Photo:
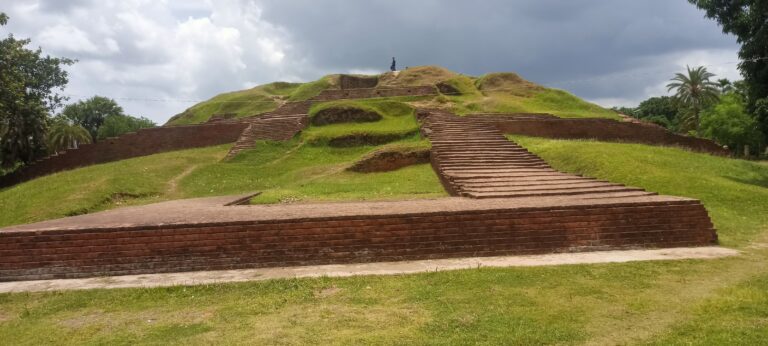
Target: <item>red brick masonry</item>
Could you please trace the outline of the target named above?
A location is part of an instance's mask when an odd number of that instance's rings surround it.
[[[248,124],[233,122],[183,126],[161,127],[146,129],[142,129],[135,133],[126,134],[119,137],[102,140],[94,144],[85,144],[76,149],[62,155],[51,156],[24,167],[10,174],[0,176],[0,187],[6,187],[45,175],[70,169],[170,151],[223,144],[235,142]]]
[[[95,276],[355,262],[386,261],[473,256],[485,256],[631,248],[697,246],[716,244],[716,234],[704,207],[696,200],[665,196],[649,196],[608,199],[586,199],[563,196],[559,197],[476,200],[461,198],[391,202],[338,203],[261,206],[223,206],[236,198],[212,198],[174,201],[145,206],[124,208],[104,212],[0,229],[0,281],[86,277]]]
[[[710,140],[679,135],[669,131],[661,127],[650,124],[641,124],[617,121],[609,119],[591,118],[572,119],[566,118],[547,118],[533,119],[521,117],[518,121],[515,116],[471,115],[465,117],[473,122],[493,123],[502,133],[540,137],[564,139],[593,139],[605,141],[617,141],[660,145],[679,146],[690,150],[718,155],[729,155],[728,151]]]

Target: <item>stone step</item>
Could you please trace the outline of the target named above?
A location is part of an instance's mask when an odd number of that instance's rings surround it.
[[[622,187],[624,185],[604,182],[581,182],[583,183],[562,184],[554,185],[546,184],[519,186],[476,186],[468,187],[463,191],[482,192],[508,192],[531,191],[537,191],[541,190],[552,191],[569,190],[590,188],[609,187]]]
[[[619,186],[617,187],[589,188],[564,190],[524,191],[506,192],[502,191],[498,192],[465,192],[464,194],[469,197],[478,198],[508,198],[521,197],[544,196],[565,196],[585,194],[591,194],[603,192],[618,192],[639,191],[643,191],[642,189]]]

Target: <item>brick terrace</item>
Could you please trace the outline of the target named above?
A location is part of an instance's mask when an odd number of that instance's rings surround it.
[[[409,201],[248,206],[224,206],[247,195],[174,201],[144,206],[123,208],[104,212],[0,229],[0,281],[24,280],[280,266],[522,254],[631,248],[696,246],[714,244],[716,236],[706,211],[697,200],[665,196],[641,196],[596,200],[572,196],[474,200],[466,198],[451,198]]]

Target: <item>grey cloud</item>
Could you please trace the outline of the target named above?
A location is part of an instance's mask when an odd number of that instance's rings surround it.
[[[683,0],[493,0],[475,1],[445,0],[396,1],[390,0],[351,1],[347,0],[239,0],[166,2],[94,2],[87,0],[59,1],[55,0],[29,1],[0,0],[0,8],[7,8],[12,20],[6,29],[20,37],[35,37],[47,27],[65,23],[77,26],[100,48],[108,38],[117,43],[120,51],[111,54],[71,53],[66,56],[82,60],[80,66],[73,66],[69,92],[76,94],[99,94],[117,98],[132,98],[120,102],[130,113],[149,116],[160,122],[190,105],[183,102],[134,101],[133,98],[206,99],[220,92],[241,89],[247,84],[268,82],[274,80],[312,80],[324,74],[354,70],[387,70],[392,56],[396,56],[400,67],[431,64],[441,65],[459,72],[475,75],[497,71],[514,71],[533,81],[569,90],[587,99],[619,99],[639,101],[680,67],[679,59],[701,52],[735,52],[738,48],[734,38],[722,34],[716,23],[703,18],[703,13]],[[222,45],[218,36],[203,37],[212,32],[204,28],[181,41],[173,35],[191,18],[211,20],[213,31],[237,30],[240,37],[233,46]],[[131,28],[131,20],[119,23],[121,17],[132,13],[148,21],[144,27]],[[279,62],[268,62],[271,48],[285,55]],[[234,71],[235,59],[229,56],[237,56],[245,66]],[[28,10],[37,2],[39,10]]]

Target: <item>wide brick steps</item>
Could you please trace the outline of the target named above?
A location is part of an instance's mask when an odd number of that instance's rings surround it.
[[[253,148],[257,140],[269,140],[280,141],[289,140],[306,127],[308,120],[307,114],[281,114],[280,107],[275,113],[270,113],[255,117],[247,118],[248,125],[226,156],[225,160],[231,159],[241,151]]]
[[[707,213],[698,201],[659,196],[636,196],[587,204],[577,199],[541,197],[533,198],[484,200],[480,201],[458,198],[423,201],[346,203],[319,205],[258,206],[201,206],[200,202],[174,201],[160,204],[116,210],[0,230],[0,281],[64,278],[223,269],[425,259],[434,258],[484,256],[647,247],[671,247],[709,245],[717,240]],[[150,222],[135,222],[149,216]]]
[[[469,118],[460,117],[441,111],[421,111],[420,117],[424,130],[432,144],[432,162],[447,190],[455,195],[477,198],[515,198],[519,197],[583,195],[593,198],[606,194],[626,193],[631,196],[654,194],[635,188],[593,179],[589,179],[558,172],[550,167],[545,161],[508,139],[496,129],[492,115],[476,116]],[[548,119],[552,116],[539,114],[518,115],[521,120],[536,119]],[[529,178],[536,178],[536,184],[525,183]],[[563,184],[562,179],[574,180]]]

